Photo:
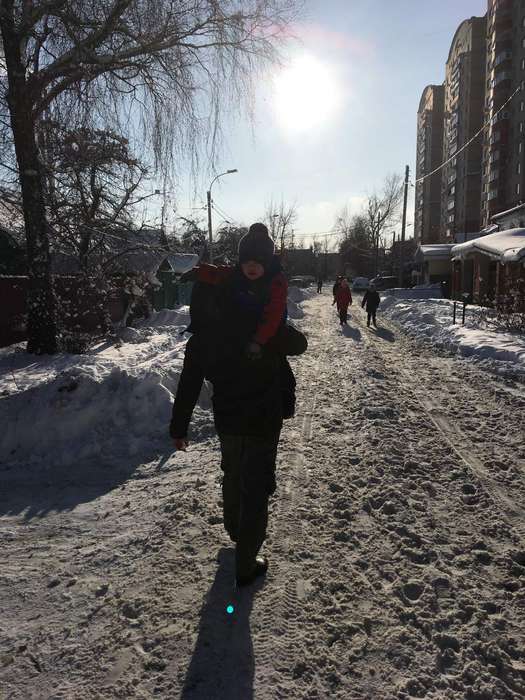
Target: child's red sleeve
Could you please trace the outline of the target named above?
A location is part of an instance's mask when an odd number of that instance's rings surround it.
[[[228,278],[233,273],[233,267],[222,265],[223,266],[218,266],[207,264],[201,264],[196,268],[197,280],[203,282],[210,284],[218,284]]]
[[[287,297],[288,283],[283,273],[278,273],[272,280],[270,288],[270,298],[269,302],[264,308],[263,313],[263,317],[257,328],[254,339],[258,344],[263,345],[267,343],[269,339],[274,336],[283,320],[287,303]]]

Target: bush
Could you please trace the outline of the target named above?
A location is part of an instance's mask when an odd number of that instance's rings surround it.
[[[484,306],[479,309],[478,314],[478,319],[481,325],[495,330],[518,333],[525,333],[525,279],[521,278],[506,281],[503,291],[493,300],[484,300]]]

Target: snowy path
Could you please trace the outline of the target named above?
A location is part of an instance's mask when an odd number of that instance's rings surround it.
[[[350,326],[340,331],[327,293],[304,303],[310,349],[294,363],[300,390],[298,415],[286,424],[281,443],[277,494],[273,502],[267,546],[271,567],[266,581],[239,595],[234,616],[225,615],[225,605],[232,601],[233,551],[221,527],[216,441],[196,443],[186,455],[165,455],[119,467],[87,464],[34,479],[38,494],[15,476],[2,476],[9,488],[0,497],[0,534],[3,542],[0,575],[0,698],[160,698],[231,699],[337,698],[348,700],[415,697],[484,700],[525,697],[525,395],[462,361],[415,346],[388,323],[376,332],[365,327],[361,310],[353,306]]]

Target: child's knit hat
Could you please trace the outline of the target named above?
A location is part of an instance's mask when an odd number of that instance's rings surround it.
[[[259,263],[266,269],[270,266],[275,249],[274,242],[270,237],[267,227],[262,223],[255,223],[250,226],[248,233],[241,238],[238,249],[239,264],[252,260]]]

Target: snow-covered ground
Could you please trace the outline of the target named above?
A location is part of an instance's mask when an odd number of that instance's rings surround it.
[[[155,313],[136,328],[124,328],[120,333],[121,342],[114,344],[102,343],[87,354],[51,357],[44,359],[27,356],[20,346],[0,349],[0,396],[8,400],[0,401],[0,423],[6,428],[0,435],[0,462],[7,460],[12,464],[45,463],[51,454],[55,464],[70,465],[81,459],[109,459],[131,457],[151,448],[166,449],[171,445],[166,433],[166,426],[170,419],[172,402],[182,367],[186,338],[180,332],[189,325],[189,307],[181,307],[176,310],[165,310]],[[211,433],[209,391],[205,386],[193,419],[193,435],[198,438]],[[312,293],[291,286],[288,305],[289,317],[295,320],[303,317],[301,304]]]
[[[77,357],[30,358],[12,348],[1,351],[0,421],[8,428],[1,436],[0,469],[0,697],[12,700],[136,698],[234,699],[439,700],[516,700],[525,697],[525,394],[522,387],[462,359],[415,342],[381,314],[378,331],[365,328],[363,311],[354,304],[348,327],[340,328],[328,293],[296,295],[305,316],[299,323],[309,336],[309,352],[291,361],[298,380],[298,412],[283,430],[278,461],[278,490],[272,502],[266,552],[271,560],[267,579],[233,596],[233,547],[222,529],[217,441],[213,436],[208,396],[202,396],[188,452],[175,454],[166,434],[171,398],[181,366],[184,342],[177,333],[187,322],[183,312],[163,312],[142,327],[126,332],[126,342]],[[229,602],[236,606],[233,616],[225,612]]]
[[[382,296],[379,314],[384,315],[400,324],[404,331],[415,338],[424,339],[439,347],[444,347],[496,373],[525,382],[525,335],[508,333],[487,329],[481,321],[475,307],[467,305],[465,325],[462,325],[462,304],[457,305],[457,322],[453,325],[453,302],[446,299],[400,299],[393,296]]]

